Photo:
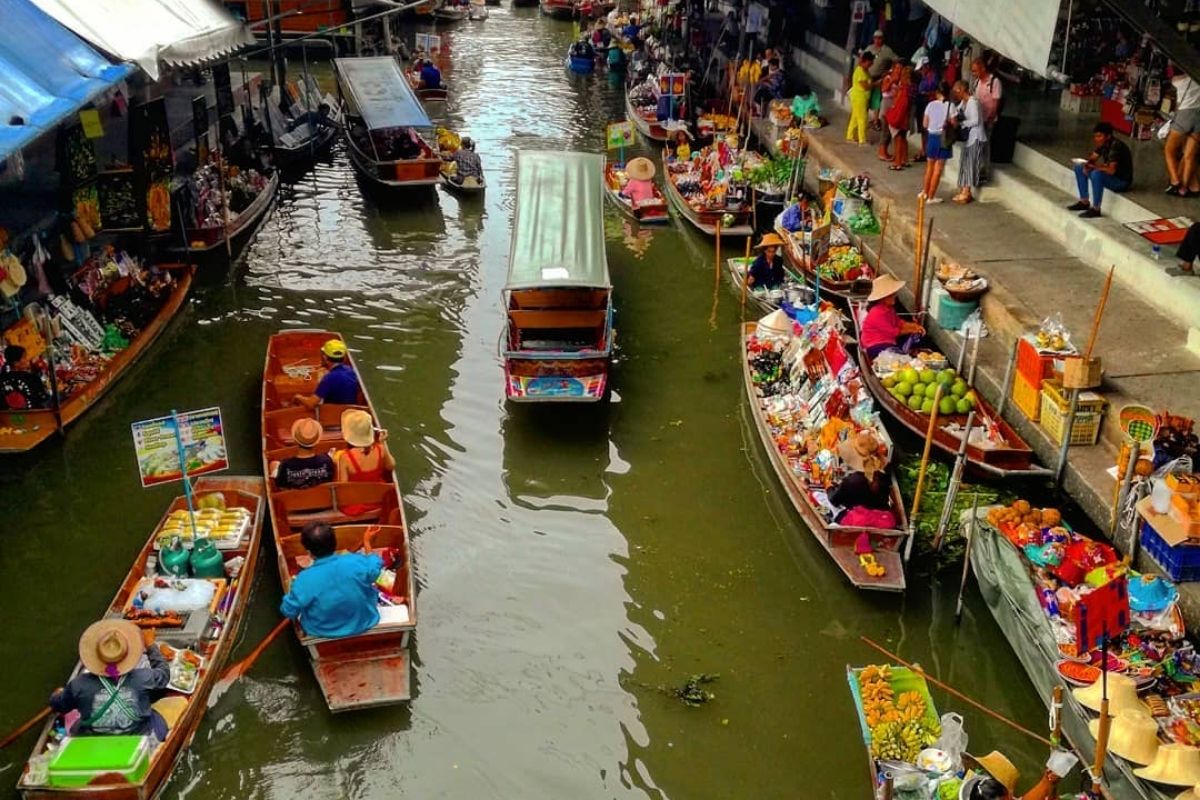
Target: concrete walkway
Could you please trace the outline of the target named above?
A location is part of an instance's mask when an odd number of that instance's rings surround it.
[[[981,344],[976,384],[990,401],[997,401],[1010,353],[1018,336],[1035,328],[1042,319],[1059,312],[1081,347],[1085,342],[1108,268],[1079,259],[1063,242],[1050,237],[1021,214],[994,199],[1007,193],[985,189],[982,200],[963,207],[948,201],[956,191],[957,164],[950,163],[939,193],[947,202],[926,207],[926,220],[934,219],[931,260],[957,261],[987,277],[992,287],[980,305],[991,336]],[[1103,392],[1109,402],[1100,446],[1071,448],[1065,486],[1102,531],[1107,531],[1114,482],[1106,471],[1116,463],[1116,449],[1122,437],[1115,412],[1132,401],[1200,419],[1200,357],[1188,349],[1188,328],[1147,300],[1145,294],[1115,280],[1096,347],[1105,369]],[[871,176],[876,215],[890,207],[890,219],[883,254],[884,267],[901,279],[912,282],[917,199],[924,171],[921,163],[895,173],[877,158],[877,146],[852,144],[844,140],[846,113],[829,103],[830,126],[810,134],[809,164],[805,178],[813,189],[821,167],[837,169],[844,177],[866,172]],[[1045,464],[1055,465],[1058,448],[1048,436],[1009,403],[1004,416],[1025,436]],[[952,359],[961,347],[961,336],[934,328],[930,333]],[[997,183],[1006,179],[1028,181],[1034,177],[1013,166],[999,165]],[[778,133],[766,122],[755,123],[760,141],[773,143]],[[878,249],[879,238],[867,240],[868,250]],[[1068,204],[1069,195],[1053,199]]]

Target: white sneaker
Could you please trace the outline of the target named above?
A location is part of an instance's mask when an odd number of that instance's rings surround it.
[[[926,200],[927,204],[939,204],[944,202],[944,199],[941,197],[933,197]]]

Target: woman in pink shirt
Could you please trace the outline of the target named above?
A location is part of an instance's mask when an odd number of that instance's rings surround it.
[[[626,170],[629,180],[621,190],[620,194],[632,201],[634,206],[656,199],[656,190],[652,180],[656,171],[655,164],[645,157],[637,157],[628,162]]]
[[[902,321],[895,308],[896,296],[906,283],[886,274],[874,279],[872,291],[867,299],[868,310],[861,322],[860,329],[859,346],[864,348],[872,360],[886,350],[898,347],[900,337],[912,334],[925,335],[924,327],[916,323]]]

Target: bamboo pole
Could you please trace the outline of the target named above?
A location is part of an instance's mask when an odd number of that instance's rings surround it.
[[[50,707],[45,707],[37,714],[10,733],[2,740],[0,740],[0,750],[6,747],[49,715],[51,711]]]
[[[888,224],[890,213],[891,201],[886,206],[882,217],[881,228],[878,251],[876,259],[876,266],[875,271],[876,275],[882,274],[883,268],[883,255]]]
[[[929,245],[931,241],[934,218],[930,217],[925,229],[924,238],[921,244],[921,252],[917,286],[920,287],[919,293],[915,293],[917,318],[922,320],[925,309],[925,297],[924,286],[929,259]],[[922,220],[924,223],[924,214],[922,210]]]
[[[1090,361],[1108,298],[1115,269],[1115,264],[1110,269],[1094,317],[1086,349],[1083,357],[1085,362]]]
[[[918,304],[920,298],[916,295],[919,291],[920,282],[919,280],[920,274],[922,239],[922,231],[924,226],[925,206],[925,198],[919,196],[918,200],[917,213],[915,224],[915,238],[913,272],[914,277],[912,287]]]
[[[909,535],[904,554],[904,560],[908,561],[911,556],[916,534],[915,521],[919,509],[929,462],[934,434],[937,423],[940,399],[945,385],[939,382],[936,389],[918,474],[918,480],[914,493],[913,501],[909,518]]]
[[[879,652],[895,663],[919,673],[929,682],[945,691],[952,696],[970,705],[979,711],[1040,742],[1050,746],[1054,746],[1053,742],[1046,738],[1013,721],[928,674],[924,669],[919,666],[906,661],[865,636],[860,636],[861,641]]]
[[[720,271],[721,257],[721,245],[722,217],[718,216],[716,224],[715,232],[714,285],[713,302],[709,320],[711,329],[716,330],[716,319],[719,300]]]
[[[750,269],[749,259],[751,251],[752,240],[749,236],[746,241],[745,256],[745,263],[743,265],[743,272],[741,284],[741,314],[743,323],[745,319],[745,308],[748,292],[748,285]]]

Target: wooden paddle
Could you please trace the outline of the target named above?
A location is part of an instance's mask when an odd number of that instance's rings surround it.
[[[268,646],[291,624],[291,619],[283,618],[251,652],[248,656],[228,668],[213,687],[209,697],[209,706],[213,705],[218,697],[250,669]]]
[[[51,713],[50,707],[45,707],[34,716],[9,734],[0,742],[0,749],[4,749],[45,718]]]

